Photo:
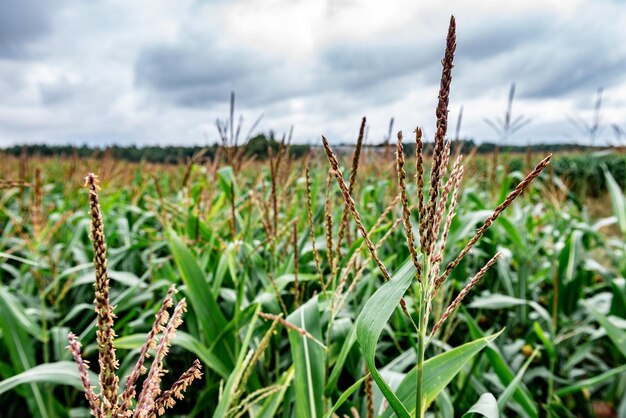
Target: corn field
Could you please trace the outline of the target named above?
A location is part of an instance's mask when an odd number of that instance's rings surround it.
[[[626,199],[621,180],[605,166],[599,166],[606,190],[590,195],[553,170],[550,155],[533,155],[515,170],[486,156],[459,154],[447,136],[447,110],[455,42],[452,20],[444,57],[434,142],[423,143],[421,130],[401,132],[382,152],[363,147],[364,117],[355,149],[339,154],[325,137],[307,158],[293,158],[286,143],[265,161],[244,157],[229,143],[212,159],[199,154],[181,165],[135,164],[112,159],[2,157],[0,200],[0,417],[150,417],[154,416],[287,418],[324,417],[626,417]],[[595,156],[588,154],[563,157],[592,164]],[[409,143],[416,153],[403,151]]]

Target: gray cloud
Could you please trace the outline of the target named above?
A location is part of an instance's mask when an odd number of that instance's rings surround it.
[[[601,86],[613,86],[623,81],[623,74],[626,67],[626,49],[621,41],[625,39],[619,25],[612,25],[607,15],[611,9],[597,8],[581,8],[580,13],[567,19],[561,16],[546,16],[526,21],[528,31],[524,33],[518,31],[514,25],[491,32],[490,38],[496,40],[507,36],[507,32],[517,35],[511,37],[512,44],[509,50],[505,49],[498,69],[500,78],[504,73],[509,74],[511,80],[523,83],[524,87],[521,91],[521,96],[533,99],[544,99],[558,97],[566,97],[576,93],[588,93]]]
[[[212,40],[203,42],[191,39],[187,39],[171,45],[151,47],[142,50],[135,65],[134,71],[136,85],[143,88],[148,88],[153,94],[160,95],[176,105],[186,107],[200,107],[223,102],[227,99],[231,91],[238,91],[245,105],[260,105],[296,94],[305,90],[303,84],[297,85],[293,83],[293,76],[284,72],[290,70],[282,66],[280,62],[260,54],[256,51],[243,47],[220,47]]]
[[[620,38],[610,31],[586,26],[587,27],[559,28],[559,39],[548,41],[548,46],[539,46],[526,67],[524,73],[530,82],[527,91],[528,97],[539,98],[556,97],[580,91],[590,92],[601,86],[611,87],[623,80],[624,69],[626,68],[626,49],[615,46],[615,41]]]
[[[234,84],[254,68],[256,64],[254,59],[231,50],[220,51],[215,48],[204,46],[194,42],[190,45],[174,46],[160,46],[147,49],[140,53],[136,67],[135,72],[138,85],[146,85],[159,90],[167,91],[184,90],[205,86]],[[210,96],[206,99],[217,99]]]
[[[77,86],[66,77],[61,77],[55,81],[38,84],[39,89],[43,105],[46,106],[59,105],[64,103],[73,98],[77,92]]]
[[[52,26],[52,20],[54,12],[60,5],[60,1],[48,0],[22,0],[18,1],[6,0],[0,0],[0,58],[18,58],[23,57],[27,54],[24,49],[32,42],[42,38],[50,33]]]
[[[418,38],[389,38],[373,43],[358,43],[334,44],[320,53],[320,60],[325,66],[329,83],[334,88],[339,88],[356,95],[370,94],[372,99],[378,102],[387,96],[391,99],[402,97],[410,91],[415,81],[420,80],[428,85],[437,86],[441,73],[441,60],[445,43],[445,31],[437,35],[439,36],[426,39]],[[463,65],[455,70],[455,76],[471,73],[476,77],[471,84],[461,86],[461,95],[472,95],[494,85],[494,80],[484,68],[485,63],[500,60],[505,63],[512,51],[534,47],[550,29],[551,25],[550,15],[532,13],[526,16],[514,16],[495,19],[487,26],[484,21],[476,22],[461,22],[457,36],[456,62]],[[395,86],[393,95],[385,94]],[[515,72],[508,72],[514,78]],[[502,78],[502,71],[497,77]],[[510,82],[505,78],[504,83]]]
[[[418,42],[407,40],[389,40],[375,43],[350,43],[333,45],[321,52],[319,59],[323,64],[333,85],[351,91],[370,87],[388,80],[404,76],[408,74],[416,74],[432,65],[433,57],[436,57],[435,46],[431,44],[425,45]]]
[[[606,88],[606,123],[626,124],[626,79],[622,76],[626,63],[626,39],[619,23],[626,19],[626,4],[608,0],[582,0],[574,4],[529,0],[504,7],[496,1],[470,5],[460,0],[440,5],[405,1],[395,9],[383,8],[374,0],[323,3],[312,0],[291,1],[257,2],[251,0],[215,1],[185,0],[156,4],[149,12],[133,2],[67,2],[60,0],[0,1],[0,145],[19,141],[48,140],[132,141],[156,143],[204,141],[204,132],[213,133],[212,119],[223,116],[231,90],[237,93],[237,108],[251,119],[265,113],[263,128],[281,132],[296,124],[296,141],[317,141],[322,131],[336,140],[352,140],[362,115],[370,121],[370,138],[375,140],[386,135],[389,118],[393,116],[399,129],[411,129],[419,122],[428,133],[434,131],[434,114],[449,12],[454,11],[458,24],[457,50],[451,99],[451,118],[462,104],[465,109],[463,136],[491,139],[493,135],[482,119],[504,109],[509,83],[517,82],[515,111],[533,118],[533,123],[520,133],[519,139],[560,140],[570,128],[566,117],[572,113],[588,117],[593,93],[599,85]]]
[[[502,16],[493,16],[493,20],[487,24],[483,21],[471,21],[461,25],[457,38],[457,55],[459,59],[465,59],[475,61],[485,60],[499,55],[503,55],[529,44],[534,44],[542,39],[554,23],[549,15],[535,12],[524,15]]]

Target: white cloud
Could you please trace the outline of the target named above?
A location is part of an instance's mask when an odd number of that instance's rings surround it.
[[[236,90],[238,111],[244,112],[248,125],[260,114],[265,114],[261,129],[282,132],[295,125],[295,141],[314,142],[323,133],[336,142],[354,140],[361,116],[368,116],[370,142],[380,141],[386,134],[390,117],[396,117],[395,127],[409,132],[418,124],[432,133],[441,59],[449,15],[454,12],[458,26],[458,45],[450,107],[451,129],[455,128],[459,107],[464,105],[463,136],[495,139],[483,119],[504,112],[509,84],[516,81],[519,90],[513,110],[534,120],[514,138],[523,143],[529,138],[536,142],[565,140],[572,131],[566,117],[575,114],[590,118],[596,87],[605,86],[603,120],[626,127],[626,80],[621,76],[626,65],[626,37],[621,29],[626,23],[626,7],[621,2],[605,0],[499,2],[493,1],[474,2],[400,1],[393,5],[375,0],[331,0],[147,1],[128,2],[121,0],[78,2],[47,0],[34,13],[26,1],[23,8],[8,7],[7,0],[0,0],[6,22],[0,49],[0,146],[24,142],[151,143],[204,143],[206,134],[215,139],[213,120],[226,115],[229,91]]]

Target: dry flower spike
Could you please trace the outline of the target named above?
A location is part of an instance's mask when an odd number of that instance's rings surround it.
[[[458,200],[458,196],[463,170],[461,154],[456,158],[452,170],[447,174],[451,148],[451,140],[446,140],[449,98],[454,54],[456,47],[456,21],[451,16],[442,68],[441,82],[436,113],[437,123],[428,192],[424,194],[424,167],[422,131],[416,128],[416,168],[417,204],[419,220],[419,237],[415,237],[411,216],[411,210],[406,185],[405,161],[402,132],[398,133],[396,153],[396,168],[402,206],[402,221],[411,260],[416,269],[416,287],[418,324],[413,323],[402,298],[399,303],[418,334],[417,349],[416,417],[424,417],[427,406],[422,387],[424,359],[427,344],[449,317],[453,314],[469,291],[475,286],[500,256],[499,252],[472,278],[447,308],[433,327],[428,340],[426,342],[432,303],[436,294],[452,271],[468,253],[497,218],[542,171],[549,163],[551,155],[542,160],[529,175],[517,185],[486,220],[457,256],[448,263],[441,275],[439,271]],[[378,256],[377,246],[373,244],[362,222],[351,193],[342,176],[337,159],[324,136],[322,136],[323,146],[330,164],[330,171],[336,178],[346,205],[363,237],[365,243],[386,281],[391,280],[387,269]]]
[[[103,229],[103,224],[98,195],[99,188],[96,175],[90,173],[86,178],[86,185],[89,191],[91,226],[90,235],[94,250],[94,264],[96,276],[95,289],[95,309],[97,316],[97,336],[100,370],[99,374],[100,394],[95,394],[88,377],[88,365],[81,355],[80,343],[74,333],[69,333],[69,349],[77,364],[80,378],[84,388],[91,415],[98,418],[111,417],[152,417],[165,414],[165,408],[172,408],[176,399],[182,399],[182,394],[191,383],[202,376],[200,362],[196,359],[191,368],[181,375],[170,390],[161,393],[160,384],[161,378],[164,374],[163,363],[176,330],[182,324],[182,314],[187,309],[184,297],[178,304],[170,318],[167,309],[172,307],[175,288],[172,286],[158,311],[145,343],[141,349],[139,359],[127,379],[124,391],[118,398],[119,379],[115,372],[118,366],[114,345],[115,333],[113,329],[115,315],[109,301],[109,281],[107,275],[106,245]],[[144,363],[150,349],[155,349],[155,357],[148,372],[134,410],[132,408],[136,394],[135,385],[140,375],[146,373]],[[160,339],[157,346],[156,341],[160,333]]]

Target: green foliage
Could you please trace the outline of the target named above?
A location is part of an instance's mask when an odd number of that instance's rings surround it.
[[[411,416],[415,401],[415,333],[397,304],[402,296],[413,314],[417,305],[410,286],[414,273],[401,229],[391,230],[401,211],[397,205],[371,235],[375,244],[389,231],[378,252],[394,278],[385,283],[352,224],[336,266],[329,264],[325,235],[326,163],[314,158],[311,163],[313,233],[326,289],[320,286],[306,213],[307,197],[302,160],[284,160],[277,177],[278,231],[268,230],[265,218],[272,220],[272,182],[266,163],[259,161],[235,169],[223,166],[213,172],[203,164],[191,165],[188,183],[183,184],[186,167],[137,165],[118,162],[112,167],[104,160],[28,159],[27,182],[34,167],[42,168],[42,224],[38,230],[33,225],[34,188],[0,190],[0,403],[6,416],[64,417],[81,415],[86,402],[66,348],[69,328],[79,334],[94,373],[98,371],[94,324],[92,251],[88,236],[87,195],[77,178],[91,170],[102,174],[101,202],[108,245],[112,304],[116,306],[116,343],[122,359],[119,376],[128,375],[169,285],[174,283],[188,300],[189,310],[168,356],[163,385],[166,389],[196,356],[203,364],[204,378],[190,387],[173,412],[181,416],[329,417],[333,414],[353,416],[352,407],[364,418],[371,400],[376,417]],[[624,156],[611,154],[589,157],[574,155],[555,156],[553,180],[546,176],[504,213],[456,269],[433,302],[433,317],[437,317],[477,269],[499,249],[505,256],[467,296],[457,316],[447,322],[428,347],[424,381],[430,409],[436,416],[590,416],[594,400],[625,410],[626,254],[623,225]],[[445,263],[465,244],[489,212],[517,181],[524,165],[503,153],[497,184],[484,186],[481,156],[472,164],[476,174],[461,193],[457,216],[452,223]],[[372,226],[396,193],[389,162],[368,153],[359,170],[354,199],[367,229]],[[592,219],[581,194],[554,192],[560,182],[602,194],[606,212]],[[335,183],[330,192],[334,247],[344,204]],[[350,257],[356,253],[356,266],[347,270],[344,307],[331,316],[331,306]],[[272,322],[259,317],[259,312],[282,317],[261,347]],[[268,146],[258,137],[249,143],[260,150]],[[372,399],[368,399],[367,370],[372,374]],[[8,179],[17,169],[9,164],[1,176]],[[408,193],[415,197],[415,186],[410,183]],[[293,245],[293,223],[299,240]],[[246,363],[261,348],[252,365]]]

